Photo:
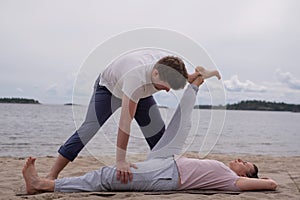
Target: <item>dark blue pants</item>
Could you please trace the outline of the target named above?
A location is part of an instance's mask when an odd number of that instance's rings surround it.
[[[122,101],[118,98],[112,95],[112,94],[107,88],[103,86],[99,86],[99,77],[95,83],[94,88],[94,92],[91,99],[89,104],[88,109],[85,120],[82,124],[70,138],[62,145],[58,151],[60,154],[72,162],[76,158],[79,153],[83,148],[98,131],[101,127],[106,121],[121,105]],[[162,136],[165,130],[165,125],[162,119],[157,105],[153,97],[151,96],[139,100],[136,112],[134,117],[140,127],[143,134],[151,150],[155,146]]]

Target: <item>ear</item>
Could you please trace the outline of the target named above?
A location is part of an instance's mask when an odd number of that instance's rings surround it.
[[[153,69],[153,75],[158,76],[159,74],[157,69]]]
[[[159,74],[157,69],[153,69],[152,73],[152,77],[156,79],[160,78],[159,77]]]

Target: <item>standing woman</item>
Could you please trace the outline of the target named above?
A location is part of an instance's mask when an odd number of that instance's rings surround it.
[[[83,123],[67,141],[58,149],[59,155],[47,176],[48,179],[54,180],[69,162],[74,160],[83,148],[97,132],[110,116],[121,106],[121,113],[118,130],[116,155],[117,179],[124,183],[132,180],[132,174],[130,167],[136,168],[135,165],[126,161],[126,153],[130,132],[130,126],[134,117],[136,120],[151,150],[160,139],[165,131],[165,126],[156,103],[152,95],[158,91],[164,90],[168,92],[171,89],[177,90],[184,88],[187,80],[193,81],[200,73],[188,74],[184,63],[180,58],[172,56],[168,56],[160,50],[145,50],[135,51],[122,56],[110,64],[102,73],[95,82],[94,91],[89,104],[85,120]]]

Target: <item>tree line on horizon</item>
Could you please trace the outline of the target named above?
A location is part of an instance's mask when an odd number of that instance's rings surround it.
[[[18,98],[12,97],[14,98],[0,98],[0,103],[13,103],[28,104],[40,104],[38,100],[23,98]]]
[[[280,103],[276,102],[271,102],[259,100],[246,100],[237,103],[222,105],[217,105],[219,106],[213,105],[196,105],[195,104],[194,109],[217,109],[238,110],[251,110],[270,111],[283,111],[300,112],[300,104],[288,104],[281,102]],[[0,103],[11,103],[32,104],[39,104],[41,103],[37,100],[33,99],[21,98],[0,98]]]
[[[218,109],[237,110],[251,110],[270,111],[283,111],[300,112],[300,104],[288,104],[281,102],[282,103],[275,102],[271,102],[259,100],[245,100],[247,101],[243,101],[236,103],[216,106],[208,105],[195,105],[194,108],[197,109]]]

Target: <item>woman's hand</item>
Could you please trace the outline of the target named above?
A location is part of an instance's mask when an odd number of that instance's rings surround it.
[[[128,163],[125,161],[117,161],[116,165],[117,169],[116,176],[118,178],[116,179],[121,181],[121,183],[127,184],[128,182],[128,178],[131,183],[133,177],[130,167],[132,167],[136,169],[137,169],[137,167],[136,165],[132,163]]]

